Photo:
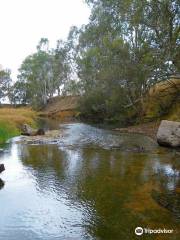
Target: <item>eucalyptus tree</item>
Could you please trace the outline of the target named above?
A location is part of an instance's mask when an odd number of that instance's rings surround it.
[[[11,76],[9,75],[11,75],[11,71],[8,69],[4,69],[6,70],[0,70],[0,101],[5,98],[9,96],[11,84],[12,82]]]
[[[86,0],[92,9],[89,23],[80,29],[77,36],[78,44],[76,48],[77,54],[78,75],[81,80],[85,98],[84,99],[93,101],[93,104],[89,104],[90,110],[97,110],[106,117],[110,114],[112,116],[117,113],[117,104],[120,113],[128,106],[132,106],[137,114],[142,113],[142,105],[140,104],[143,100],[149,89],[153,84],[166,78],[171,74],[179,71],[179,47],[180,43],[179,34],[180,29],[179,25],[180,13],[180,7],[177,0],[95,0]],[[119,97],[119,102],[116,101]]]
[[[69,49],[67,43],[62,41],[63,40],[59,40],[58,39],[57,44],[55,49],[53,49],[53,70],[54,78],[53,85],[54,83],[54,88],[57,92],[58,95],[62,94],[61,93],[62,88],[64,87],[70,78],[70,71],[71,69],[70,64],[69,53]]]
[[[23,82],[26,92],[26,96],[28,96],[27,101],[28,101],[32,104],[38,106],[42,104],[46,104],[49,92],[50,94],[51,92],[51,77],[52,79],[51,70],[51,56],[47,52],[40,50],[38,52],[32,55],[27,57],[22,64],[20,70],[19,68],[18,82],[22,84]]]
[[[19,70],[18,80],[14,87],[14,91],[17,96],[16,98],[31,104],[36,107],[40,107],[41,106],[46,105],[48,99],[58,92],[60,95],[60,89],[65,83],[68,78],[69,74],[69,67],[67,57],[67,48],[62,41],[58,41],[55,49],[49,49],[49,42],[47,38],[42,38],[39,43],[37,47],[37,52],[27,57],[23,62]],[[21,91],[17,90],[20,86]]]

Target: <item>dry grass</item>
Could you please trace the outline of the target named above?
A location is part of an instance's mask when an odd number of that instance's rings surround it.
[[[170,110],[166,117],[166,119],[173,121],[180,121],[180,102],[178,102],[174,104]]]
[[[145,118],[148,120],[161,119],[162,117],[169,120],[180,121],[180,79],[171,78],[170,80],[164,81],[155,85],[155,86],[151,88],[149,92],[149,96],[147,97],[146,102],[144,106]]]
[[[17,127],[25,123],[32,125],[34,124],[34,118],[36,117],[36,113],[30,108],[17,108],[19,109],[11,108],[1,108],[0,111],[0,122],[7,122],[16,126]]]
[[[26,123],[33,126],[35,123],[36,112],[35,112],[30,108],[0,108],[0,142],[4,142],[9,138],[11,137],[19,134],[21,125],[25,123]]]
[[[172,93],[172,94],[177,92],[178,89],[180,92],[180,80],[175,78],[171,78],[171,79],[164,81],[161,82],[156,84],[152,87],[151,88],[149,92],[149,95],[153,97],[155,97],[160,94],[160,95],[164,96],[165,94],[165,96],[170,93]]]

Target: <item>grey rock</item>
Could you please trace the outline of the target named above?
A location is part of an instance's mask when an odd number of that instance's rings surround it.
[[[0,189],[2,189],[3,188],[5,184],[3,180],[0,178]]]
[[[0,164],[0,173],[4,171],[5,169],[4,164]]]
[[[24,124],[22,127],[22,131],[21,135],[30,136],[32,136],[45,135],[45,131],[42,129],[35,129],[31,128],[28,124]]]
[[[180,122],[170,121],[166,120],[162,120],[157,133],[157,141],[159,145],[168,147],[172,147],[177,148],[175,147],[180,147]]]

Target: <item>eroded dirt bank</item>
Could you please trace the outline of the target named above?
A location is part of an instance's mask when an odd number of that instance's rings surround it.
[[[121,132],[130,133],[137,133],[145,135],[150,137],[155,140],[156,140],[156,136],[158,128],[160,124],[160,121],[155,121],[157,122],[153,122],[141,124],[135,126],[131,126],[124,128],[117,128],[113,129],[113,130]]]

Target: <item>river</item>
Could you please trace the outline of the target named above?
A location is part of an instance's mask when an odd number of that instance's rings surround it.
[[[173,229],[173,234],[156,235],[144,234],[142,239],[179,239],[180,220],[175,211],[179,203],[177,197],[180,192],[180,155],[176,151],[158,147],[156,143],[148,137],[136,134],[122,134],[81,123],[57,124],[63,130],[63,136],[56,144],[36,145],[19,144],[16,137],[5,146],[5,152],[0,154],[0,163],[4,163],[6,170],[0,176],[4,183],[0,191],[0,240],[109,240],[128,240],[139,239],[133,231],[138,227],[155,229],[159,228]],[[165,195],[161,193],[174,193],[175,199],[166,208],[159,204],[161,200],[168,201]],[[154,196],[159,196],[159,203]]]

